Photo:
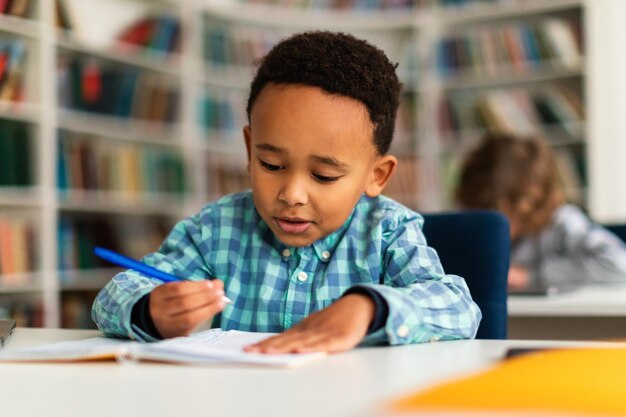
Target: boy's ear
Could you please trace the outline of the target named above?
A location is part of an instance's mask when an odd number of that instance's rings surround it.
[[[365,190],[366,195],[370,197],[377,197],[383,190],[397,167],[398,161],[396,157],[392,155],[386,155],[378,158],[374,163],[372,170],[371,175]]]
[[[250,172],[251,150],[251,130],[249,125],[247,125],[243,128],[243,132],[246,149],[247,155],[247,162],[248,160],[247,168],[248,172]]]

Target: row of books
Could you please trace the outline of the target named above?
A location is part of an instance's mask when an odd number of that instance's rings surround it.
[[[238,0],[242,3],[251,4],[259,4],[279,6],[286,6],[307,9],[333,9],[364,10],[379,10],[402,9],[410,8],[423,3],[423,0]]]
[[[200,107],[199,111],[200,119],[200,124],[206,134],[207,134],[213,139],[221,139],[222,136],[227,139],[240,132],[242,127],[246,125],[245,102],[246,98],[245,95],[239,92],[233,92],[229,94],[223,93],[218,96],[211,94],[206,94],[200,101]]]
[[[239,91],[232,91],[219,94],[208,93],[200,100],[199,109],[200,126],[211,141],[227,142],[241,137],[241,128],[247,124],[247,117],[245,111],[247,95]],[[394,146],[398,148],[407,149],[410,144],[399,145],[399,141],[409,142],[417,124],[415,120],[415,108],[416,102],[414,94],[404,94],[401,99],[401,103],[396,121],[396,135]]]
[[[385,188],[384,194],[411,208],[416,209],[417,203],[416,195],[419,195],[420,189],[417,182],[420,177],[419,170],[420,166],[418,158],[406,156],[407,157],[400,157],[396,171]]]
[[[216,68],[227,67],[235,67],[250,68],[255,60],[263,56],[279,41],[288,34],[274,28],[262,30],[258,28],[239,26],[235,28],[226,23],[212,19],[206,19],[204,27],[204,59]]]
[[[0,218],[0,286],[13,287],[26,285],[31,283],[27,273],[36,269],[37,263],[35,253],[35,236],[34,225],[29,221],[25,219],[10,217],[3,215]]]
[[[28,186],[33,184],[33,175],[31,171],[32,161],[33,156],[31,130],[27,124],[16,121],[0,119],[0,187],[5,186]]]
[[[58,143],[57,176],[58,190],[85,190],[114,192],[128,199],[136,201],[151,195],[166,194],[182,196],[186,192],[185,169],[182,157],[171,150],[160,147],[98,140],[84,135],[75,134],[63,131],[60,135]]]
[[[60,106],[64,108],[126,118],[131,118],[164,123],[172,123],[177,122],[179,115],[180,89],[173,85],[170,81],[154,73],[138,70],[133,68],[116,65],[92,58],[84,58],[77,56],[60,56],[58,72],[58,93]]]
[[[214,194],[214,197],[220,197],[225,195],[242,191],[250,188],[250,182],[249,175],[245,167],[238,166],[235,164],[221,163],[215,160],[208,169],[207,175],[212,179],[211,188]]]
[[[489,129],[513,132],[519,134],[533,134],[540,133],[545,126],[560,127],[572,137],[579,138],[581,133],[581,125],[585,116],[580,94],[572,88],[562,84],[551,84],[537,89],[524,89],[520,88],[496,90],[485,92],[474,92],[466,91],[449,94],[441,103],[439,115],[439,125],[442,132],[459,132],[477,129]]]
[[[277,43],[284,38],[292,34],[296,29],[282,29],[258,26],[238,25],[212,18],[205,18],[204,33],[203,56],[210,69],[218,71],[230,71],[234,69],[240,71],[238,75],[253,74],[253,64],[262,57]],[[417,70],[416,55],[414,51],[413,39],[408,31],[402,34],[400,40],[397,33],[390,33],[386,31],[371,31],[367,33],[355,33],[355,35],[366,39],[383,50],[389,57],[391,61],[399,63],[398,73],[407,78],[413,76],[413,72]]]
[[[523,6],[527,0],[434,0],[438,5],[442,7],[453,8],[459,8],[472,7],[483,6],[487,7],[491,6],[508,5],[512,5]]]
[[[29,0],[0,0],[0,14],[10,15],[22,18],[30,17],[31,8],[33,1]]]
[[[132,46],[148,52],[156,52],[162,54],[180,53],[181,47],[182,30],[180,22],[176,17],[165,15],[156,15],[154,16],[147,16],[132,24],[126,28],[118,35],[117,40],[121,47],[127,48],[128,46]]]
[[[146,254],[157,250],[172,226],[171,221],[161,218],[155,218],[143,216],[128,217],[91,217],[64,215],[59,219],[58,230],[58,266],[61,271],[72,270],[81,270],[97,268],[110,268],[111,266],[94,255],[92,249],[96,246],[106,247],[135,258],[140,258]],[[72,279],[71,276],[61,273],[61,282],[67,282]]]
[[[512,70],[518,72],[529,71],[543,65],[568,69],[580,69],[582,58],[580,20],[567,20],[559,18],[549,18],[533,23],[518,23],[474,28],[463,34],[449,37],[440,41],[438,49],[438,71],[444,76],[448,76],[465,73],[477,75],[495,75],[508,72]]]
[[[10,39],[0,38],[0,101],[23,101],[24,97],[24,89],[23,84],[25,71],[26,51],[26,47],[25,42],[19,39]]]
[[[31,297],[9,295],[5,295],[0,297],[0,319],[7,319],[12,318],[16,320],[16,325],[19,327],[44,327],[44,309],[41,299],[34,299]]]
[[[97,291],[86,292],[83,291],[79,292],[63,292],[61,299],[61,328],[80,329],[95,329],[96,325],[91,318],[91,308],[97,294]]]

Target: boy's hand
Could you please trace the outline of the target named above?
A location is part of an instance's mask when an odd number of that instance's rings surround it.
[[[522,288],[528,285],[529,281],[529,273],[527,269],[522,267],[516,266],[512,266],[509,271],[508,278],[508,288]]]
[[[375,304],[368,296],[360,294],[351,294],[341,298],[325,309],[312,314],[297,325],[283,333],[246,347],[245,350],[250,352],[271,353],[301,353],[322,351],[329,352],[337,352],[347,350],[352,348],[362,341],[373,319],[375,311]]]
[[[149,304],[149,311],[156,328],[163,338],[168,338],[188,335],[201,323],[212,318],[224,309],[223,292],[223,282],[218,280],[205,280],[203,281],[185,281],[168,283],[155,287],[150,295]]]

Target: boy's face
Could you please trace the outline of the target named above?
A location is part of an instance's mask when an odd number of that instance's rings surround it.
[[[379,156],[373,142],[373,125],[364,104],[347,97],[330,95],[315,87],[295,85],[269,85],[265,86],[252,107],[250,126],[243,128],[248,155],[248,166],[256,208],[278,239],[288,246],[306,246],[328,235],[343,225],[363,193],[373,197],[379,195],[398,162],[393,156]]]

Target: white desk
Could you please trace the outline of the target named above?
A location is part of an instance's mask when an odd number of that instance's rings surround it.
[[[335,355],[292,369],[271,369],[247,366],[227,366],[191,367],[175,365],[136,363],[123,364],[109,363],[57,364],[0,364],[0,381],[1,415],[13,417],[29,416],[66,417],[70,416],[91,417],[137,416],[156,417],[285,416],[312,417],[357,416],[371,415],[388,400],[420,387],[424,388],[438,381],[480,369],[500,359],[508,346],[543,346],[549,342],[520,342],[510,341],[458,341],[396,347],[361,348]],[[45,329],[17,329],[6,349],[57,341],[92,337],[97,332]]]
[[[569,292],[547,296],[509,296],[508,302],[509,328],[509,338],[517,339],[574,340],[608,338],[626,338],[626,286],[610,286],[588,286]]]

